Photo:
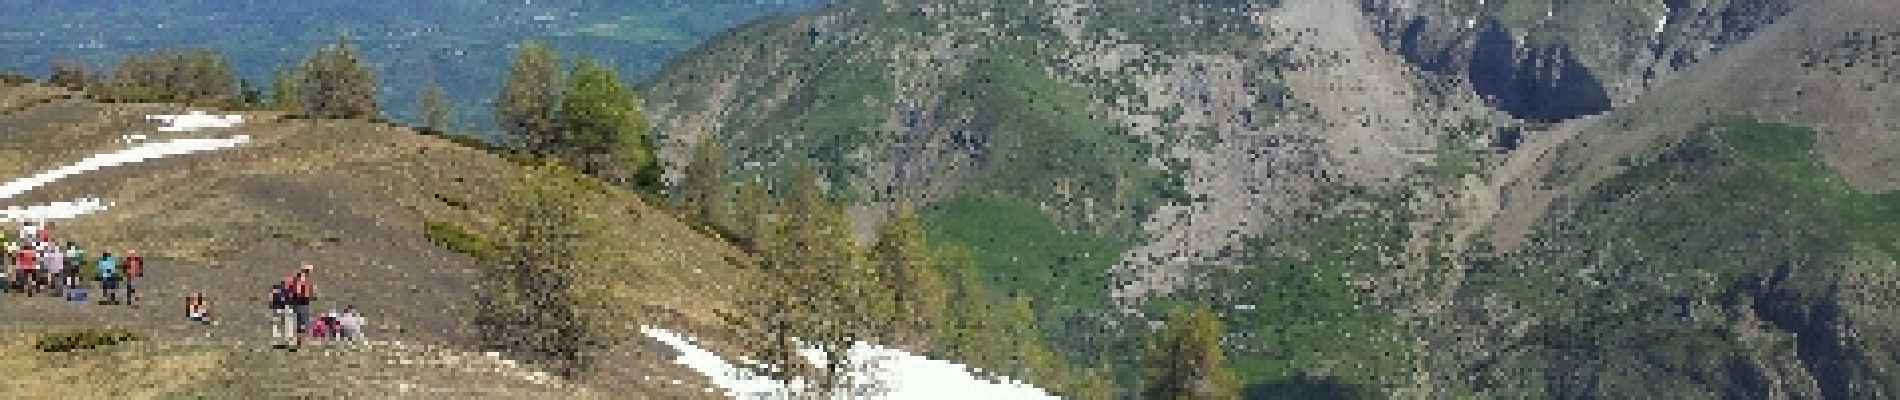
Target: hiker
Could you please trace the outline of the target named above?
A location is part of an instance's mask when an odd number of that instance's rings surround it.
[[[21,243],[25,243],[29,242],[39,234],[39,230],[34,222],[28,221],[22,223],[18,232],[17,240],[21,241]]]
[[[210,308],[207,300],[202,292],[195,292],[186,298],[186,311],[187,319],[193,322],[197,322],[203,324],[211,324],[211,317]]]
[[[363,330],[364,322],[363,318],[354,306],[346,306],[344,313],[339,316],[339,330],[343,339],[351,341],[360,341],[364,340],[364,334]]]
[[[15,286],[17,290],[30,296],[34,293],[33,287],[34,277],[39,265],[38,256],[38,250],[26,245],[19,251],[19,263],[16,268]]]
[[[143,271],[144,263],[142,257],[138,255],[137,250],[127,250],[124,262],[124,283],[127,301],[129,303],[136,303],[139,299],[139,295],[135,286],[135,281],[143,277]]]
[[[98,275],[101,282],[101,294],[105,296],[101,303],[108,304],[117,304],[117,299],[115,293],[120,274],[117,269],[116,260],[110,252],[101,253],[97,266]]]
[[[60,276],[68,268],[66,252],[53,242],[46,242],[43,244],[44,256],[39,278],[43,281],[43,285],[57,296],[64,297],[63,289],[60,285]]]
[[[310,279],[314,268],[311,264],[304,264],[298,271],[285,279],[284,285],[289,294],[289,305],[294,315],[297,332],[307,332],[311,323],[310,304],[314,296],[314,289]],[[302,335],[297,335],[298,344],[302,344]]]
[[[84,254],[75,242],[70,241],[66,243],[65,254],[65,261],[56,279],[60,280],[60,285],[67,291],[75,290],[79,288],[79,271],[85,264]]]
[[[291,295],[285,281],[280,281],[272,285],[270,298],[271,322],[271,329],[274,337],[285,339],[286,346],[297,337],[296,329],[297,325],[294,313],[290,307],[291,302]]]
[[[333,339],[336,335],[335,324],[336,312],[332,308],[330,311],[320,314],[310,326],[310,337],[314,339]]]
[[[17,255],[20,248],[17,242],[8,239],[5,246],[6,252],[4,257],[0,257],[0,292],[12,292],[12,277],[17,274],[12,273],[17,265]]]

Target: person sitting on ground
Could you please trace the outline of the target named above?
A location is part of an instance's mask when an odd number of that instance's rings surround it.
[[[203,292],[195,292],[186,298],[186,312],[188,320],[204,324],[211,324],[211,318],[210,308]]]
[[[336,309],[333,307],[319,316],[317,326],[320,331],[312,337],[335,340],[341,336],[339,331],[340,325],[338,320],[339,314]]]
[[[117,267],[116,260],[111,253],[107,252],[101,254],[97,266],[98,275],[101,281],[101,293],[103,296],[102,302],[108,304],[117,304],[117,298],[115,292],[120,275]]]
[[[364,331],[364,321],[362,317],[354,306],[351,305],[346,307],[344,313],[339,317],[340,329],[342,336],[345,340],[356,341],[363,341],[365,336]]]

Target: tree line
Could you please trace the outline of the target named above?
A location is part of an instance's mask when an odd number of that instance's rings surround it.
[[[727,175],[729,165],[718,142],[706,139],[696,145],[674,192],[682,217],[758,255],[763,287],[754,289],[761,294],[733,324],[758,339],[761,358],[769,363],[795,367],[770,371],[782,378],[800,376],[813,379],[829,390],[851,390],[854,382],[840,381],[836,371],[803,364],[796,356],[796,338],[834,354],[858,340],[891,345],[940,358],[957,360],[990,376],[1007,376],[1025,380],[1073,399],[1116,399],[1124,389],[1145,399],[1237,399],[1239,382],[1225,362],[1220,321],[1206,306],[1181,306],[1166,315],[1166,328],[1146,336],[1139,388],[1115,385],[1116,371],[1100,366],[1082,367],[1050,348],[1035,313],[1037,299],[1003,294],[988,288],[968,248],[931,241],[920,216],[912,206],[901,204],[884,217],[867,244],[855,239],[844,202],[831,195],[813,168],[797,164],[782,182],[768,179],[766,173],[739,180]]]

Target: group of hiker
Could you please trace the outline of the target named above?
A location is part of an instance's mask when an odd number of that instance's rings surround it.
[[[304,264],[301,268],[273,285],[270,294],[270,306],[272,314],[273,334],[280,339],[286,340],[287,344],[302,345],[306,338],[359,341],[364,339],[364,320],[354,306],[347,306],[342,313],[333,308],[319,317],[311,315],[311,306],[315,297],[315,290],[312,280],[314,265]]]
[[[126,250],[121,257],[105,251],[92,261],[76,242],[66,242],[63,246],[54,240],[53,224],[49,222],[23,222],[16,236],[8,238],[0,228],[0,240],[5,242],[7,256],[0,258],[0,291],[22,293],[31,296],[47,294],[78,302],[86,302],[91,281],[96,282],[101,304],[126,304],[136,306],[141,299],[135,283],[145,275],[145,260],[134,250]],[[333,308],[321,315],[312,315],[311,307],[315,298],[315,288],[312,282],[313,265],[306,264],[272,286],[270,293],[271,329],[273,336],[301,346],[307,338],[356,341],[364,340],[364,319],[352,305],[340,312]],[[185,316],[188,321],[204,324],[214,324],[209,298],[202,292],[195,292],[185,297]]]
[[[136,251],[126,251],[122,259],[110,252],[101,252],[95,261],[89,260],[88,255],[76,242],[67,241],[63,246],[54,239],[52,223],[23,223],[16,236],[6,240],[7,257],[0,257],[0,289],[32,296],[44,293],[77,301],[85,301],[89,282],[97,282],[103,304],[119,303],[121,290],[125,304],[133,304],[140,300],[134,281],[143,276],[145,263]]]

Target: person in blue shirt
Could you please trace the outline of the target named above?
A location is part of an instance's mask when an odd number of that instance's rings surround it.
[[[107,252],[101,254],[97,266],[98,274],[102,287],[101,294],[105,294],[104,303],[116,303],[116,297],[115,292],[119,276],[117,269],[116,260],[111,253]]]

